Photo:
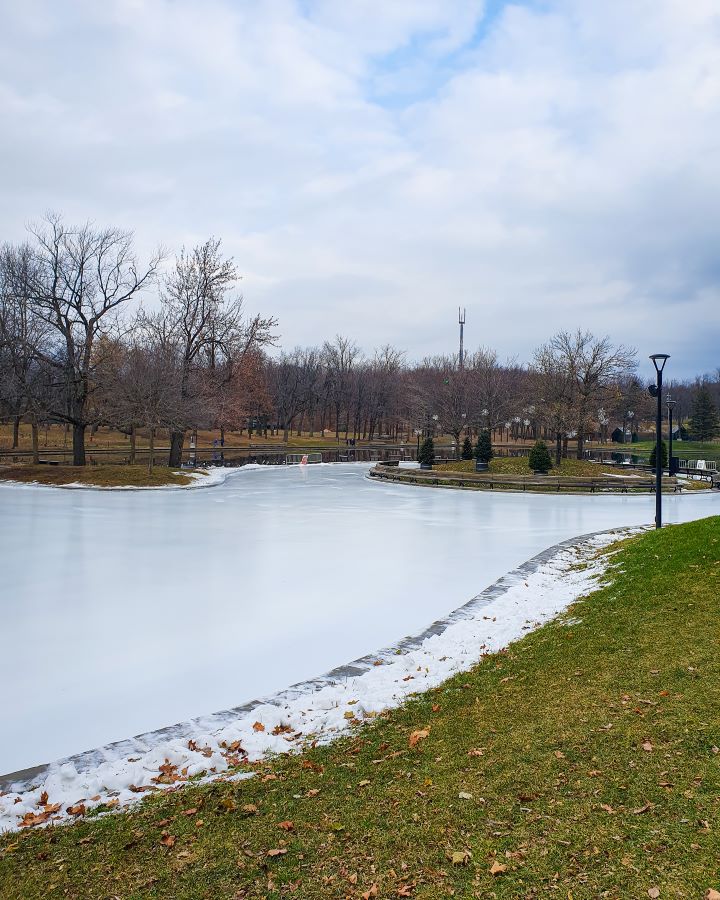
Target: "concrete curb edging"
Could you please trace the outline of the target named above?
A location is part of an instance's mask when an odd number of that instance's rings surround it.
[[[0,790],[19,792],[30,789],[35,781],[49,774],[50,769],[71,763],[79,773],[93,770],[111,757],[136,755],[148,752],[164,741],[188,739],[199,730],[213,731],[250,712],[259,705],[278,704],[304,694],[311,693],[350,677],[361,675],[369,670],[380,660],[388,660],[400,653],[419,648],[426,639],[441,634],[454,623],[472,617],[476,610],[487,605],[537,570],[560,552],[574,548],[602,535],[618,534],[618,540],[630,533],[637,533],[639,526],[629,526],[588,533],[570,538],[547,548],[509,572],[465,603],[417,634],[407,636],[392,645],[335,668],[323,675],[300,682],[274,694],[253,700],[236,707],[195,718],[54,761],[14,772],[0,775]]]

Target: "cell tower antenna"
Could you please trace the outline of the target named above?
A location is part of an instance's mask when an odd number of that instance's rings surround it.
[[[463,371],[464,365],[464,326],[466,319],[466,310],[459,307],[458,310],[458,321],[460,329],[459,348],[459,369]]]

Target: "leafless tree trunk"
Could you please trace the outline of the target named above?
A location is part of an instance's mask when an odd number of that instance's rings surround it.
[[[41,358],[56,369],[64,384],[62,404],[52,411],[55,416],[70,423],[73,429],[73,465],[85,466],[85,431],[88,424],[89,402],[95,386],[94,375],[100,356],[99,340],[116,321],[121,307],[152,283],[162,256],[159,250],[145,269],[139,269],[132,248],[132,233],[114,229],[95,230],[90,224],[75,228],[66,227],[60,216],[50,214],[42,226],[30,229],[36,240],[31,279],[30,300],[35,313],[48,325],[55,337],[55,352],[44,352]]]

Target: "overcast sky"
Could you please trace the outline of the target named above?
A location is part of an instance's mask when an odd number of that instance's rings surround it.
[[[717,0],[552,0],[508,3],[494,0],[0,0],[0,240],[23,240],[26,224],[53,208],[72,220],[134,228],[141,253],[160,242],[173,250],[218,235],[240,269],[248,309],[278,316],[284,347],[319,342],[339,332],[354,337],[367,351],[388,341],[406,350],[410,359],[457,349],[457,305],[467,307],[466,346],[488,345],[522,360],[557,329],[583,327],[638,347],[642,359],[654,351],[671,353],[668,375],[688,376],[720,366],[720,6]]]

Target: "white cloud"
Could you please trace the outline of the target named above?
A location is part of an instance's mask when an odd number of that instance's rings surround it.
[[[519,4],[505,6],[474,41],[484,5],[431,0],[332,0],[208,0],[118,0],[105,4],[82,0],[59,7],[47,0],[4,4],[0,54],[0,89],[3,237],[22,239],[24,223],[50,208],[135,228],[141,245],[180,245],[218,233],[239,263],[248,304],[279,314],[284,339],[290,344],[320,340],[337,330],[351,333],[367,347],[393,340],[416,356],[455,347],[455,306],[468,306],[467,338],[522,357],[558,327],[586,326],[650,350],[680,348],[676,365],[686,373],[717,365],[718,243],[720,107],[720,15],[715,2],[666,0],[552,0],[539,9]]]

